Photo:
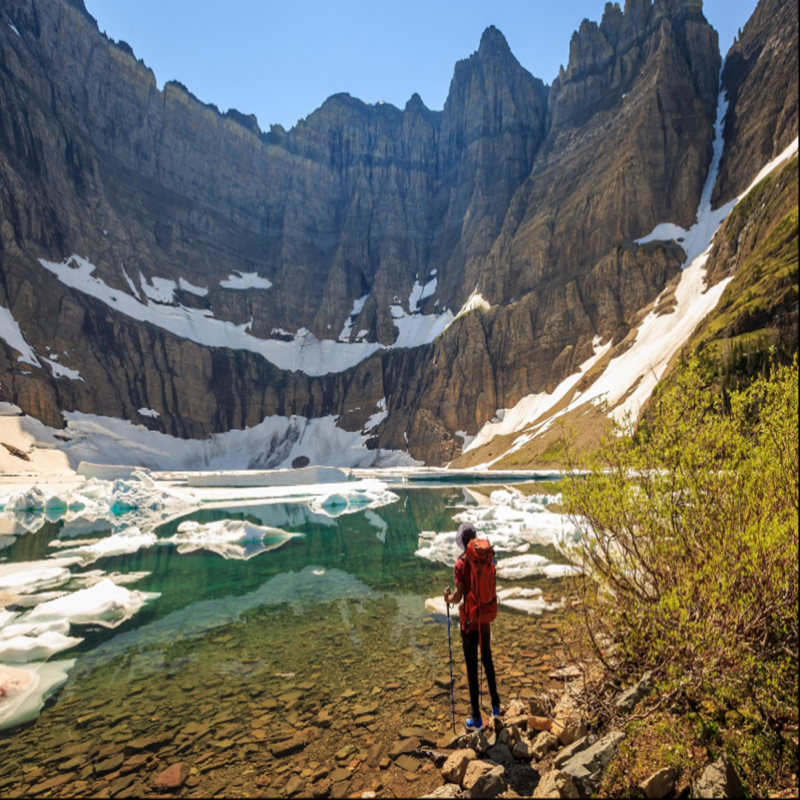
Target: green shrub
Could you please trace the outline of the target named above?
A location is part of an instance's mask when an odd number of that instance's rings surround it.
[[[723,395],[705,388],[698,363],[690,363],[655,401],[646,426],[634,432],[630,426],[616,426],[591,464],[570,464],[589,471],[562,482],[565,507],[582,534],[573,554],[585,569],[574,585],[581,600],[574,616],[587,644],[618,682],[636,681],[645,670],[653,670],[661,697],[686,703],[711,725],[734,719],[753,735],[741,739],[742,761],[749,750],[781,749],[758,737],[796,729],[798,698],[798,358],[789,366],[774,366],[771,377],[757,377],[748,388]]]

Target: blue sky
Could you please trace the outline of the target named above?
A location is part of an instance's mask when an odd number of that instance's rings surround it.
[[[155,73],[160,88],[169,79],[178,79],[203,101],[215,103],[223,112],[232,106],[245,113],[255,113],[263,130],[277,122],[288,128],[320,106],[328,96],[343,91],[370,103],[382,100],[402,107],[416,90],[431,109],[443,108],[455,62],[476,51],[482,31],[492,23],[504,33],[514,54],[526,69],[549,84],[562,64],[567,64],[570,36],[584,17],[600,22],[605,0],[563,0],[555,3],[538,0],[412,0],[391,3],[380,0],[295,0],[279,2],[260,0],[85,0],[86,6],[110,38],[125,40]],[[704,0],[705,15],[719,33],[723,55],[756,6],[756,0]]]

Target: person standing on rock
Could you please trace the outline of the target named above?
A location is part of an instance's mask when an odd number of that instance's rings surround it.
[[[462,552],[454,568],[455,593],[451,593],[449,586],[444,593],[444,602],[449,605],[459,604],[462,643],[467,670],[472,714],[466,721],[467,730],[480,730],[483,726],[479,698],[479,676],[478,651],[480,651],[492,705],[492,717],[499,717],[501,712],[491,649],[491,622],[496,618],[497,608],[494,553],[487,539],[478,539],[474,526],[468,522],[460,524],[455,541]]]

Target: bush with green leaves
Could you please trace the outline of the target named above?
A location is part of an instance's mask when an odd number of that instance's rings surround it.
[[[693,707],[709,704],[724,713],[743,715],[772,730],[796,726],[798,702],[798,369],[796,356],[791,366],[774,366],[770,376],[758,378],[746,389],[724,396],[705,387],[696,364],[689,364],[654,402],[638,431],[616,424],[590,463],[572,463],[586,471],[565,481],[564,505],[581,532],[574,554],[584,571],[574,582],[581,601],[574,612],[585,642],[618,682],[636,681],[646,669],[653,672],[661,695],[686,700]]]

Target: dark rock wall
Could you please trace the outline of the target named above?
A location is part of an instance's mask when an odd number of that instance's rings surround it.
[[[724,130],[725,146],[718,179],[712,200],[714,206],[722,205],[746,189],[764,165],[780,154],[798,135],[798,5],[796,0],[759,0],[756,9],[727,55],[722,75],[722,85],[729,101]]]

